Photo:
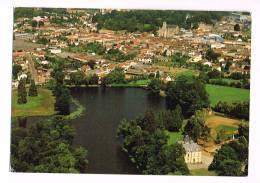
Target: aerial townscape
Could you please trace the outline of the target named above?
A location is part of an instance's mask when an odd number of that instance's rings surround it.
[[[14,8],[13,38],[11,154],[10,172],[79,173],[110,174],[177,175],[210,176],[248,176],[249,117],[251,50],[251,17],[250,12],[151,10],[101,9],[25,8]]]

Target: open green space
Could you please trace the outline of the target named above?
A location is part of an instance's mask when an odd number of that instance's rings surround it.
[[[228,132],[233,132],[237,131],[238,127],[236,126],[221,125],[219,125],[216,129],[219,133],[220,130],[224,130]]]
[[[128,83],[131,85],[136,85],[140,86],[141,84],[141,86],[148,85],[150,81],[150,79],[145,79],[147,80],[142,80],[132,81]]]
[[[150,81],[150,79],[145,79],[147,80],[142,80],[132,81],[128,83],[116,84],[111,84],[112,87],[143,87],[148,85]]]
[[[225,129],[226,137],[232,137],[232,135],[237,133],[238,126],[240,123],[240,121],[236,119],[233,119],[228,117],[216,115],[210,115],[206,120],[206,122],[207,126],[211,128],[211,134],[213,138],[216,138],[218,132],[223,129],[224,131]]]
[[[17,90],[13,90],[12,93],[12,117],[23,116],[42,116],[51,115],[55,114],[54,106],[55,100],[50,90],[38,87],[38,96],[34,97],[27,96],[27,103],[25,104],[18,104],[17,101]]]
[[[199,169],[196,169],[190,170],[190,174],[194,176],[217,176],[217,173],[214,171],[208,171],[207,169],[203,168]]]
[[[166,130],[165,133],[169,136],[168,141],[168,145],[171,145],[177,143],[178,141],[182,141],[183,139],[183,137],[182,132],[170,132]]]
[[[206,87],[206,91],[207,91],[209,95],[209,99],[211,104],[211,106],[215,106],[219,101],[227,102],[242,101],[248,101],[250,96],[250,90],[246,89],[236,88],[224,86],[215,85],[207,84]]]

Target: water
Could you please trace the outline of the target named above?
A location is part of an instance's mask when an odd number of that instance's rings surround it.
[[[80,101],[81,104],[86,107],[86,109],[82,116],[72,121],[73,126],[76,128],[76,135],[73,144],[74,146],[81,145],[88,149],[88,156],[89,164],[86,173],[117,174],[138,174],[138,171],[129,159],[126,153],[122,152],[120,145],[122,142],[116,138],[116,130],[119,122],[123,119],[135,119],[136,117],[144,114],[146,110],[151,109],[155,111],[159,111],[166,108],[165,99],[157,96],[152,95],[146,90],[139,88],[73,88],[71,91],[72,96]]]

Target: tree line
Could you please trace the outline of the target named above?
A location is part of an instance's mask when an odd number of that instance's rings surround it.
[[[178,130],[180,126],[179,124],[174,122],[177,126],[172,126],[170,122],[175,116],[178,112],[179,118],[179,123],[181,120],[181,116],[180,109],[176,109],[175,111],[171,111],[164,112],[160,114],[155,114],[151,111],[147,111],[144,116],[130,121],[126,120],[122,120],[118,127],[117,133],[118,137],[123,138],[123,142],[122,149],[128,154],[130,159],[136,166],[139,171],[144,174],[151,174],[155,175],[164,174],[180,174],[185,175],[190,174],[184,159],[185,151],[181,144],[175,143],[177,144],[167,145],[168,137],[164,131],[166,127],[167,128],[173,130]]]
[[[250,105],[249,101],[241,102],[233,102],[231,103],[219,101],[215,106],[213,109],[217,112],[223,113],[239,119],[242,119],[249,120],[249,109]]]
[[[193,28],[197,28],[198,23],[202,22],[208,24],[214,24],[216,20],[220,20],[224,16],[229,14],[225,12],[216,12],[188,11],[158,10],[141,10],[119,11],[114,10],[110,13],[103,14],[99,13],[93,16],[93,22],[98,23],[98,29],[104,28],[105,29],[116,30],[114,31],[125,30],[131,32],[152,32],[156,34],[157,29],[162,26],[163,22],[165,21],[169,24],[177,25],[184,28],[188,29]]]

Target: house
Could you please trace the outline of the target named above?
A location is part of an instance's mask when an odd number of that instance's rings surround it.
[[[52,48],[51,50],[50,48],[50,52],[54,54],[56,54],[61,53],[61,49],[56,48]]]
[[[20,81],[22,79],[26,79],[27,78],[27,74],[22,73],[18,75],[18,81]]]
[[[202,163],[202,151],[200,146],[196,143],[187,135],[186,135],[184,139],[184,140],[183,144],[182,144],[186,152],[185,157],[184,156],[185,161],[187,164],[191,164]]]

